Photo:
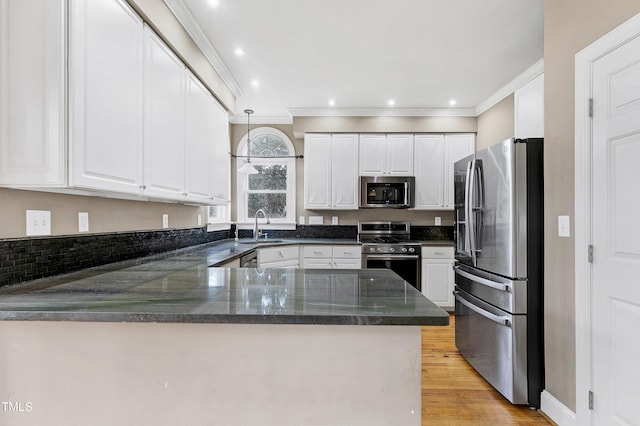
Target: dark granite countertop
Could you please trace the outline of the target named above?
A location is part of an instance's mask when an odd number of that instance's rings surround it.
[[[220,243],[213,243],[137,260],[116,263],[65,275],[8,287],[0,288],[0,320],[139,322],[285,324],[388,325],[447,325],[450,316],[389,270],[371,270],[252,269],[208,267],[229,260],[255,248],[255,244],[237,244],[233,240]],[[355,240],[323,241],[327,244],[356,244]],[[290,240],[289,244],[312,244],[318,240]]]

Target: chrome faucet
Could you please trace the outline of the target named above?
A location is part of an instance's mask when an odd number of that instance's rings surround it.
[[[258,213],[262,213],[263,217],[266,218],[266,224],[270,223],[269,217],[265,212],[263,209],[258,209],[255,214],[255,221],[253,233],[254,239],[256,241],[261,237],[261,233],[258,228]]]

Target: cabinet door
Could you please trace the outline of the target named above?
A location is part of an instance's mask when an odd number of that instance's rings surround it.
[[[358,134],[333,134],[331,143],[332,157],[331,167],[332,171],[332,209],[340,210],[357,210],[359,205],[359,184],[357,164],[358,152]]]
[[[359,134],[359,175],[364,176],[378,176],[386,174],[387,167],[386,164],[387,153],[386,148],[387,142],[387,138],[386,134]]]
[[[386,166],[387,175],[404,176],[414,176],[414,134],[388,134],[387,138],[386,157],[387,155]]]
[[[332,269],[332,262],[330,258],[305,258],[303,261],[303,268],[310,269]]]
[[[186,197],[189,201],[211,203],[211,189],[212,183],[211,172],[218,164],[213,162],[214,126],[214,100],[212,96],[201,84],[191,72],[187,70],[186,75],[185,129],[185,189]]]
[[[475,145],[475,134],[449,134],[445,136],[445,151],[444,190],[444,209],[453,209],[454,205],[454,198],[453,171],[455,162],[469,155],[474,153]]]
[[[230,203],[230,154],[229,120],[227,111],[213,99],[210,101],[214,103],[214,116],[213,153],[214,157],[213,162],[207,162],[206,168],[212,170],[212,188],[213,204],[224,205]]]
[[[444,178],[443,174],[444,164],[444,135],[440,134],[431,135],[424,134],[415,136],[415,173],[416,183],[415,194],[416,198],[415,209],[442,209],[444,205],[444,190],[443,186]]]
[[[333,261],[333,268],[338,269],[361,269],[361,260],[360,258],[354,259],[334,258]]]
[[[70,1],[69,71],[70,93],[69,102],[70,124],[69,134],[70,154],[70,185],[78,187],[127,193],[138,193],[142,184],[143,148],[143,22],[124,0],[103,0],[99,1]]]
[[[304,154],[305,158],[304,169],[304,185],[305,209],[331,209],[331,134],[305,134],[304,147]]]
[[[185,150],[185,67],[169,48],[149,27],[145,26],[144,31],[144,172],[144,194],[153,197],[176,199],[184,199],[185,164],[184,162]]]
[[[544,137],[544,75],[542,74],[518,90],[514,93],[515,133],[515,138],[523,138]]]
[[[66,176],[65,161],[65,79],[65,2],[61,0],[39,0],[21,1],[0,0],[0,184],[21,186],[48,185],[64,185]]]
[[[450,260],[441,260],[423,259],[422,264],[422,293],[438,306],[450,308],[454,306],[453,293],[453,262]]]

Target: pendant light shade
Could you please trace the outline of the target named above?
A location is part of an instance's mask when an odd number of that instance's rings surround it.
[[[238,170],[239,173],[248,174],[257,174],[259,173],[251,163],[250,158],[250,152],[251,148],[250,145],[251,141],[250,136],[250,116],[254,111],[250,109],[245,109],[244,111],[247,115],[247,158],[245,162]]]

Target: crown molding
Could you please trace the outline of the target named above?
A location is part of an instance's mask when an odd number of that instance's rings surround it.
[[[236,99],[242,95],[243,91],[224,63],[217,51],[193,16],[191,12],[183,0],[163,0],[164,2],[174,15],[187,33],[192,39],[204,55],[232,93]]]
[[[535,78],[544,73],[544,59],[541,59],[514,79],[498,90],[475,108],[475,117],[480,115]]]
[[[334,117],[359,117],[363,116],[372,117],[418,117],[441,116],[476,116],[475,109],[471,108],[290,108],[289,111],[293,117],[309,117],[313,116]]]
[[[271,124],[292,124],[294,119],[290,116],[259,116],[251,115],[251,124],[262,124],[266,125]],[[247,119],[246,115],[229,115],[229,122],[233,124],[247,124]]]

